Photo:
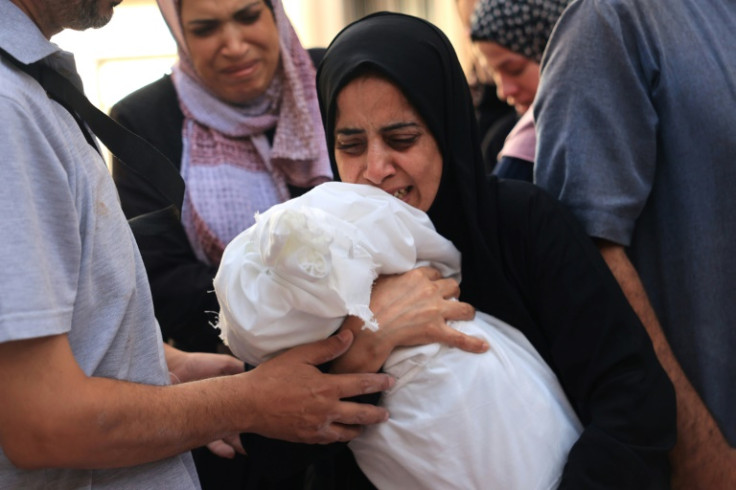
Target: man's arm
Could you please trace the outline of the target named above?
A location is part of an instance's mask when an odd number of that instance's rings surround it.
[[[653,343],[656,355],[675,387],[677,407],[677,444],[670,454],[673,471],[673,487],[685,489],[728,488],[736,488],[736,450],[730,447],[701,399],[690,383],[670,348],[636,270],[626,254],[623,246],[599,239],[597,244],[602,255],[622,289],[625,295],[645,327]]]
[[[350,440],[361,432],[361,425],[386,421],[388,414],[384,409],[368,405],[342,402],[342,398],[389,389],[393,382],[387,375],[331,375],[320,373],[315,365],[327,362],[342,354],[352,342],[351,333],[346,332],[322,341],[295,348],[246,373],[166,386],[154,386],[86,376],[76,362],[66,335],[0,343],[0,400],[0,444],[10,460],[19,467],[29,469],[56,467],[92,469],[129,466],[162,459],[238,432],[254,432],[270,437],[300,442],[321,443]]]
[[[202,352],[185,352],[164,343],[164,349],[171,382],[175,384],[219,376],[236,374],[244,372],[245,367],[243,362],[231,355]],[[211,452],[220,457],[229,459],[235,457],[235,453],[246,454],[240,440],[240,436],[237,432],[227,437],[210,442],[207,446]]]

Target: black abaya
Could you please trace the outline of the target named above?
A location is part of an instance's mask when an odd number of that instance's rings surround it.
[[[334,126],[337,95],[352,79],[367,72],[379,74],[396,84],[428,125],[443,155],[443,172],[438,194],[428,213],[438,231],[455,243],[463,256],[461,299],[521,330],[555,371],[585,429],[569,454],[560,488],[668,488],[669,480],[668,452],[675,443],[675,404],[673,387],[657,360],[647,334],[592,242],[565,208],[532,184],[486,178],[469,90],[453,48],[439,29],[423,20],[400,14],[378,13],[351,24],[338,35],[328,49],[318,72],[318,91],[333,168],[337,174],[334,158]]]

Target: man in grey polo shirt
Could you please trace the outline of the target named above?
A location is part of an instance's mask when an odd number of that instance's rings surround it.
[[[229,356],[184,353],[162,344],[142,262],[101,155],[87,142],[71,113],[47,97],[39,83],[0,55],[0,355],[0,488],[193,488],[200,487],[188,450],[245,431],[287,440],[320,443],[351,439],[360,432],[360,425],[386,420],[386,411],[374,406],[343,402],[340,398],[388,389],[393,381],[381,374],[327,375],[313,367],[342,354],[352,341],[349,333],[290,351],[248,373],[242,373],[242,363]],[[113,14],[110,0],[0,0],[0,48],[24,64],[42,61],[78,83],[72,57],[47,40],[65,27],[80,29],[103,26]],[[169,370],[184,382],[169,386]]]

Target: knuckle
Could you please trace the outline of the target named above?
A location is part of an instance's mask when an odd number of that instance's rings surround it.
[[[319,382],[311,384],[308,388],[312,399],[317,400],[322,400],[333,397],[336,390],[332,383],[326,382],[330,379],[325,377],[325,382]],[[323,376],[319,374],[320,378]]]
[[[432,296],[436,294],[439,289],[438,285],[434,283],[430,282],[428,283],[424,283],[419,286],[419,291],[421,296]]]
[[[359,381],[360,389],[362,394],[366,394],[375,391],[376,387],[376,383],[374,383],[373,377],[364,377]]]
[[[427,312],[431,318],[438,319],[442,317],[442,313],[441,309],[439,305],[434,304],[429,306],[428,305]]]
[[[362,409],[358,411],[357,411],[352,418],[352,423],[356,425],[364,425],[370,423],[370,418],[366,412],[366,411]]]
[[[416,284],[427,283],[426,277],[419,270],[415,269],[407,272],[405,276],[410,284]]]

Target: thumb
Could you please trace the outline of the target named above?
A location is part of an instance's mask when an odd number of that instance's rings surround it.
[[[221,458],[229,459],[233,459],[235,456],[236,450],[222,440],[221,440],[211,442],[206,445],[210,452]]]
[[[308,363],[314,365],[320,365],[333,360],[345,353],[353,342],[353,334],[348,330],[343,330],[326,339],[315,342],[298,347],[292,350],[298,350],[303,360]]]

